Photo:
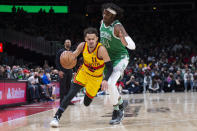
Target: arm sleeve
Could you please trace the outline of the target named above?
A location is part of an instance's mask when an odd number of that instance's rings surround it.
[[[113,69],[112,62],[110,61],[108,62],[106,62],[105,65],[107,69],[107,72],[104,79],[102,80],[107,80],[108,82],[108,80],[111,75],[113,71]]]

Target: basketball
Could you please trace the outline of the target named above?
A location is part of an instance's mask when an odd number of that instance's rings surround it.
[[[62,53],[60,57],[60,63],[62,66],[63,67],[66,69],[70,69],[74,68],[77,62],[77,60],[71,51],[66,51],[62,52]]]

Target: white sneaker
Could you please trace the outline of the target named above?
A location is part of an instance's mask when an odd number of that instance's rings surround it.
[[[56,127],[55,128],[59,127],[59,122],[58,118],[53,118],[53,119],[50,123],[51,128],[52,127]]]

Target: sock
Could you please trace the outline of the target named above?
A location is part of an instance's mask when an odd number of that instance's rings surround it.
[[[116,105],[114,105],[114,110],[119,110],[119,106],[122,105],[123,101],[124,100],[120,97],[118,101],[118,104]]]
[[[63,108],[59,107],[57,112],[56,113],[54,117],[57,117],[59,120],[60,118],[61,117],[63,112],[65,111],[61,109]]]
[[[113,108],[114,106],[114,110],[119,110],[119,105],[114,105]]]
[[[118,103],[118,105],[121,105],[123,102],[123,100],[120,96]]]

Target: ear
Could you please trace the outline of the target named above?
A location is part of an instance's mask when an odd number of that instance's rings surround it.
[[[96,40],[97,42],[99,38],[96,36]]]
[[[87,43],[87,37],[84,38]]]

